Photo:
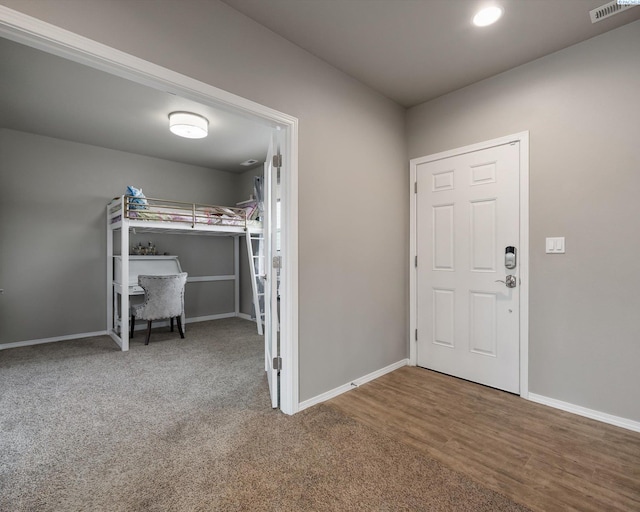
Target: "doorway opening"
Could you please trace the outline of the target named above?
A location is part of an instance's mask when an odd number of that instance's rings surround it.
[[[276,373],[280,381],[280,409],[289,415],[297,412],[298,404],[297,326],[298,322],[297,287],[297,119],[259,104],[145,61],[40,21],[2,6],[0,10],[0,37],[36,49],[97,71],[105,72],[116,79],[124,79],[155,93],[212,109],[221,114],[243,119],[250,124],[262,127],[279,134],[279,147],[281,158],[278,204],[281,212],[280,220],[279,287],[279,353],[265,359],[265,364],[277,365]]]

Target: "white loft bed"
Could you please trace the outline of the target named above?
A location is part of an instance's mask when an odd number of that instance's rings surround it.
[[[232,236],[234,240],[234,253],[235,315],[239,316],[239,236],[246,236],[248,257],[252,276],[253,296],[258,332],[262,334],[261,308],[259,307],[257,277],[252,240],[262,240],[263,231],[262,222],[248,219],[248,209],[244,208],[220,206],[147,198],[142,205],[136,197],[125,195],[112,199],[107,206],[107,331],[124,352],[129,349],[129,292],[128,288],[129,274],[129,238],[130,230],[147,233],[190,234],[217,236]],[[121,262],[118,266],[119,276],[114,276],[114,257],[113,248],[114,232],[120,232]],[[119,294],[121,298],[119,305],[116,299]],[[221,276],[222,280],[232,276]]]

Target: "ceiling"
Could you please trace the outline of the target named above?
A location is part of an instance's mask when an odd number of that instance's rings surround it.
[[[238,165],[249,159],[258,160],[257,167],[265,161],[272,130],[266,123],[204,105],[155,89],[1,38],[0,39],[0,127],[42,135],[230,172],[243,172],[251,168]],[[185,139],[171,134],[168,129],[168,114],[174,111],[190,111],[205,116],[209,121],[209,136],[203,139]]]
[[[605,0],[494,0],[506,10],[503,18],[495,25],[481,29],[472,26],[470,20],[478,7],[487,3],[481,0],[223,0],[229,5],[299,46],[406,107],[421,103],[640,18],[640,7],[635,7],[596,24],[591,24],[588,11],[603,4]],[[249,159],[265,161],[272,128],[261,121],[193,102],[5,39],[0,40],[0,127],[33,133],[230,172],[243,172],[251,168],[239,164]],[[178,138],[168,131],[168,114],[174,111],[192,111],[209,118],[209,137],[198,140]]]
[[[405,107],[413,106],[572,45],[640,18],[640,7],[635,7],[593,24],[588,11],[604,4],[610,0],[270,0],[222,0],[228,5]],[[479,28],[471,24],[472,17],[480,7],[494,4],[502,6],[505,14],[495,25]]]

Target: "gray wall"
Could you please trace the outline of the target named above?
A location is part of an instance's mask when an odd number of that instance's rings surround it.
[[[247,256],[246,243],[246,239],[240,238],[240,312],[252,316],[254,315],[251,275]],[[247,200],[253,194],[254,186],[254,176],[263,176],[264,173],[263,166],[259,166],[243,173],[240,175],[239,196],[239,200]]]
[[[251,195],[253,195],[254,187],[254,180],[255,176],[260,176],[261,178],[264,174],[263,164],[261,166],[253,168],[240,174],[239,185],[239,194],[240,200],[248,200]]]
[[[530,130],[530,392],[635,420],[640,420],[640,323],[638,319],[640,274],[638,256],[640,245],[640,21],[626,26],[409,110],[407,124],[410,159],[525,130]],[[546,255],[544,240],[548,236],[566,236],[566,255]]]
[[[404,109],[218,1],[203,2],[196,0],[142,2],[93,0],[0,0],[3,4],[108,45],[297,117],[300,121],[299,152],[299,182],[300,400],[305,400],[406,357],[408,294],[406,265],[408,232]]]
[[[235,204],[239,192],[240,176],[218,171],[82,144],[4,129],[0,133],[0,280],[5,291],[0,297],[0,344],[104,330],[106,323],[106,238],[105,207],[110,198],[123,194],[128,184],[141,186],[148,196],[213,204]],[[184,270],[192,276],[233,274],[233,241],[229,238],[140,234],[132,236],[132,243],[153,241],[160,251],[178,255]],[[234,312],[233,282],[188,283],[186,294],[186,315],[192,317]]]

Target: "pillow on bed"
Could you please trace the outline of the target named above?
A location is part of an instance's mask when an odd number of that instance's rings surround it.
[[[127,195],[132,197],[133,199],[130,200],[130,209],[134,210],[139,209],[147,209],[147,200],[141,189],[131,186],[127,186]]]

